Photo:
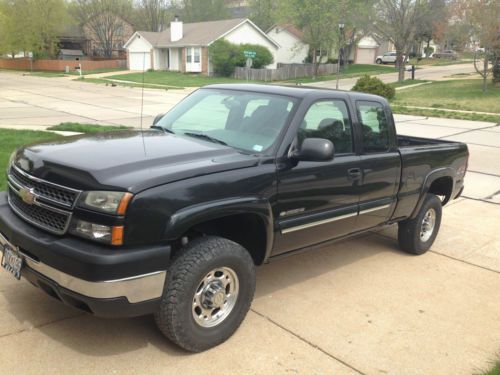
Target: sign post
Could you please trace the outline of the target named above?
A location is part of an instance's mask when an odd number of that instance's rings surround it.
[[[251,68],[253,64],[253,60],[256,56],[256,52],[254,51],[249,51],[245,50],[244,52],[243,50],[244,55],[246,58],[247,77],[247,81],[249,81],[250,72],[250,68]]]
[[[33,54],[34,53],[30,52],[28,54],[30,62],[30,70],[32,74],[33,72]]]

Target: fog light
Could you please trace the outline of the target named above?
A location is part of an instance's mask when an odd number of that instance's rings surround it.
[[[73,227],[72,232],[77,235],[93,240],[114,245],[123,245],[123,238],[124,226],[117,226],[113,227],[109,226],[92,223],[82,220],[77,220]]]

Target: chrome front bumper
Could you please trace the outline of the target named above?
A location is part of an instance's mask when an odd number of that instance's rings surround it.
[[[99,299],[108,299],[124,297],[132,304],[160,298],[162,295],[167,273],[166,271],[160,271],[114,280],[108,280],[93,282],[85,280],[72,276],[33,259],[19,250],[19,254],[24,258],[24,266],[40,274],[60,286],[73,292],[87,297]],[[0,233],[0,244],[4,245],[6,244],[11,245],[5,237]]]

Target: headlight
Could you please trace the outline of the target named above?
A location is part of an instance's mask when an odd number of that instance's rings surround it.
[[[7,171],[9,171],[11,166],[14,161],[17,151],[17,150],[15,151],[10,155],[9,160],[7,166]]]
[[[83,220],[75,220],[70,230],[70,232],[76,235],[92,240],[108,244],[115,245],[123,245],[124,226],[109,226],[91,223]]]
[[[91,191],[85,192],[80,200],[80,206],[85,208],[110,214],[123,215],[125,214],[128,204],[133,196],[131,193],[102,191]]]

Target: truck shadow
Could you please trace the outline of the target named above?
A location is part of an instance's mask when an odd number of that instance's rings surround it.
[[[140,351],[152,346],[157,350],[172,357],[182,357],[191,355],[172,344],[157,330],[152,316],[148,316],[130,319],[100,319],[65,306],[31,286],[19,284],[15,293],[4,293],[6,304],[6,313],[11,315],[10,319],[14,318],[23,326],[32,326],[36,332],[44,335],[74,352],[95,357],[102,357]],[[255,298],[257,300],[324,274],[334,272],[355,263],[385,252],[397,252],[396,242],[390,238],[369,234],[358,238],[345,240],[319,249],[293,256],[259,267],[257,275],[257,288]],[[40,318],[39,311],[43,311],[44,317]]]

